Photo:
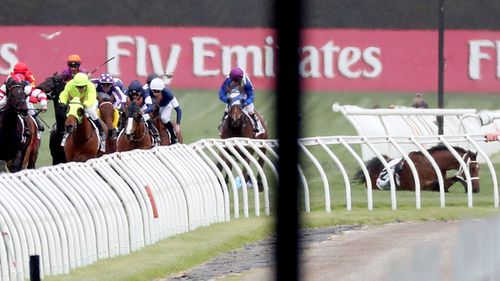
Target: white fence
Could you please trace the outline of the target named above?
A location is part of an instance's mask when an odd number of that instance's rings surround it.
[[[244,217],[249,217],[253,210],[255,216],[272,214],[272,188],[278,177],[276,166],[278,141],[274,140],[231,139],[227,140],[209,139],[190,144],[156,148],[148,151],[140,150],[110,155],[82,163],[72,163],[9,174],[0,174],[0,230],[0,280],[24,280],[28,275],[28,256],[36,254],[40,255],[42,275],[67,274],[71,269],[90,264],[98,260],[126,254],[170,236],[217,222],[229,221],[231,217],[238,218],[242,212]],[[304,195],[303,208],[309,213],[311,204],[309,195],[312,178],[318,176],[301,172],[312,167],[319,172],[326,213],[331,211],[330,180],[345,188],[345,207],[351,211],[352,202],[349,175],[353,173],[353,165],[346,165],[335,152],[335,146],[344,148],[357,165],[355,169],[361,168],[366,174],[367,170],[357,149],[358,145],[366,145],[387,165],[376,145],[389,144],[405,157],[415,176],[417,172],[402,145],[410,145],[423,152],[437,171],[437,165],[423,147],[443,142],[453,152],[452,144],[465,143],[484,157],[493,183],[492,206],[499,207],[497,179],[493,165],[479,144],[484,140],[483,136],[459,135],[455,136],[393,137],[338,136],[300,139],[299,148],[311,164],[303,163],[298,167]],[[342,175],[341,179],[328,179],[328,174],[320,163],[326,159],[331,159]],[[471,190],[471,180],[466,164],[455,152],[455,156],[465,170],[468,185],[467,206],[473,207],[473,196]],[[392,180],[390,194],[392,208],[397,209],[396,186]],[[369,210],[374,208],[372,188],[366,190],[366,205]],[[417,209],[421,207],[418,177],[414,176],[416,180],[415,205]],[[442,178],[440,178],[440,205],[444,208],[446,204]],[[318,149],[325,152],[323,160],[314,155]],[[259,158],[265,163],[264,168],[259,164]],[[310,152],[316,146],[315,153]]]
[[[399,107],[390,109],[379,108],[375,109],[367,109],[352,105],[345,105],[333,104],[332,109],[333,111],[342,113],[345,118],[350,122],[360,136],[433,136],[438,134],[438,127],[436,121],[436,116],[443,116],[444,120],[444,135],[457,135],[462,134],[479,135],[483,135],[487,133],[500,132],[500,111],[496,111],[492,112],[484,111],[479,112],[475,109],[420,109]],[[495,153],[500,152],[500,142],[495,142],[487,143],[482,142],[478,144],[489,157]],[[374,145],[382,153],[392,157],[400,154],[394,147],[387,143]],[[363,159],[367,160],[375,156],[371,149],[366,145],[362,145]],[[405,151],[408,151],[407,145],[403,144],[402,147]],[[464,143],[456,145],[467,145],[467,142]],[[429,148],[425,143],[424,148]],[[409,149],[413,149],[410,145]]]
[[[72,163],[2,175],[0,183],[0,226],[2,234],[0,238],[0,280],[25,280],[28,276],[28,260],[30,255],[40,254],[42,275],[68,273],[71,269],[87,265],[98,260],[126,254],[170,236],[216,222],[229,220],[227,206],[224,202],[228,197],[212,170],[189,145],[179,145],[165,148],[110,155],[83,163]]]

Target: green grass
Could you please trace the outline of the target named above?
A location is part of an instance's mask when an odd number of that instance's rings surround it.
[[[120,256],[112,259],[99,261],[89,266],[73,270],[70,275],[51,276],[43,279],[52,281],[75,280],[97,281],[110,280],[151,280],[184,270],[188,268],[204,262],[215,256],[219,255],[251,242],[271,235],[270,219],[261,217],[242,220],[235,220],[229,223],[220,223],[207,227],[200,228],[191,232],[175,236],[125,256]]]
[[[446,196],[447,207],[443,209],[439,207],[439,194],[434,192],[422,192],[422,210],[415,210],[415,192],[397,191],[398,210],[394,211],[390,210],[390,193],[386,191],[374,191],[374,211],[368,211],[366,204],[366,191],[363,185],[352,185],[352,212],[345,209],[345,191],[341,176],[333,162],[319,148],[311,148],[311,152],[318,158],[327,173],[330,186],[332,213],[325,213],[323,187],[315,167],[307,160],[302,163],[310,187],[311,213],[303,215],[302,224],[306,227],[319,227],[346,224],[376,224],[403,221],[451,220],[467,217],[483,217],[499,213],[493,207],[491,179],[486,168],[481,166],[481,192],[474,195],[474,209],[468,209],[463,187],[459,185],[453,186]],[[224,252],[241,247],[246,243],[268,237],[272,232],[272,218],[254,218],[254,210],[250,207],[250,219],[243,218],[199,229],[195,231],[170,238],[127,256],[97,262],[90,266],[72,271],[70,275],[46,278],[43,280],[150,280],[174,274],[206,261]],[[413,95],[408,94],[360,93],[310,93],[302,95],[302,136],[346,135],[355,134],[354,128],[340,114],[331,111],[331,105],[335,102],[342,104],[353,104],[369,108],[375,105],[385,107],[391,104],[408,105],[412,103]],[[183,110],[182,126],[186,144],[202,138],[218,138],[217,124],[220,120],[224,105],[219,102],[215,92],[197,91],[176,91],[176,93]],[[500,96],[492,95],[480,95],[448,94],[446,106],[452,108],[500,109]],[[271,129],[271,137],[275,137],[275,113],[276,99],[274,94],[266,92],[257,93],[256,107],[259,112],[263,113]],[[346,166],[350,177],[357,168],[354,161],[342,147],[330,146]],[[38,164],[42,166],[49,165],[51,160],[48,151],[48,136],[45,132]],[[425,97],[431,107],[436,107],[435,96],[428,93]],[[51,111],[42,117],[52,124],[53,120]],[[249,205],[253,206],[253,191],[248,191]],[[272,187],[271,198],[275,195]],[[275,207],[271,199],[271,209]],[[263,208],[263,200],[261,195],[261,205]]]

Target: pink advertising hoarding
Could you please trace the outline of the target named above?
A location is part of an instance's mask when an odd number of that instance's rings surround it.
[[[94,77],[106,71],[122,79],[126,84],[133,79],[145,80],[146,76],[151,72],[174,74],[171,84],[172,88],[188,88],[217,89],[224,76],[232,66],[239,65],[246,70],[257,89],[272,89],[274,81],[278,48],[274,32],[270,29],[208,28],[189,27],[181,28],[155,27],[82,26],[32,26],[14,27],[2,26],[0,30],[0,79],[6,78],[16,61],[25,61],[39,81],[55,72],[64,69],[67,55],[78,53],[82,58],[84,68],[91,70],[112,56],[116,58],[96,72]],[[437,87],[437,33],[433,31],[404,30],[326,29],[306,29],[302,43],[300,71],[308,90],[332,92],[337,91],[388,91],[395,92],[434,91]],[[445,91],[468,92],[500,92],[500,32],[483,31],[451,30],[446,32],[445,52],[446,60]]]

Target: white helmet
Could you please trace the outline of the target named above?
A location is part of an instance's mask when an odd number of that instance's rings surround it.
[[[163,90],[165,87],[165,85],[162,79],[158,78],[156,78],[152,80],[150,84],[150,88],[153,90]]]

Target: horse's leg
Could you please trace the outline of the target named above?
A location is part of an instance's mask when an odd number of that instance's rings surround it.
[[[449,192],[449,188],[458,181],[460,180],[455,176],[448,178],[446,178],[446,172],[443,173],[444,184],[444,188],[445,192]]]
[[[262,178],[260,174],[259,174],[257,178],[257,179],[259,186],[259,191],[261,192],[263,191],[262,182]],[[259,157],[258,162],[259,166],[262,168],[263,172],[264,170],[265,161],[263,157]],[[260,150],[261,150],[264,155],[266,154],[266,150],[261,148]]]
[[[24,159],[22,151],[17,151],[14,159],[12,168],[12,172],[16,172],[21,170],[23,161]]]
[[[231,173],[232,173],[232,166],[231,162],[227,159],[223,157],[223,158],[225,162],[228,167],[228,172]],[[227,172],[226,175],[225,179],[226,183],[229,181],[229,175]]]
[[[55,130],[50,133],[50,138],[49,143],[50,153],[53,159],[52,164],[55,165],[61,163],[66,163],[66,157],[64,152],[64,148],[61,144],[64,134],[56,130]]]

